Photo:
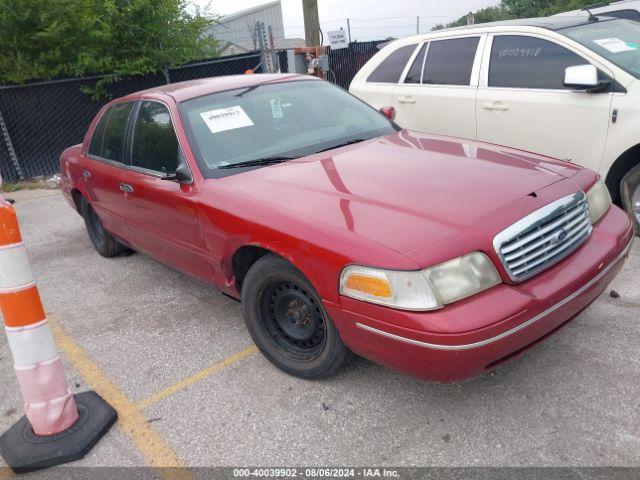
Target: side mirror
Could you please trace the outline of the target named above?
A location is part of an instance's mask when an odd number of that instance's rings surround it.
[[[568,87],[589,92],[595,92],[604,90],[610,85],[610,81],[598,81],[598,71],[596,67],[590,64],[585,65],[580,65],[567,67],[565,70],[564,81],[564,85]]]
[[[185,161],[182,161],[175,171],[175,178],[178,183],[183,184],[190,184],[194,181],[191,173]]]
[[[180,154],[179,164],[174,173],[167,174],[162,177],[162,180],[175,181],[181,184],[189,184],[193,183],[193,178],[190,170],[187,164],[186,160],[182,154]]]

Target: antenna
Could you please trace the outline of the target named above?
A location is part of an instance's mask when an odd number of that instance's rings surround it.
[[[589,13],[588,21],[591,22],[595,22],[599,21],[598,17],[592,13],[589,9],[591,7],[584,7],[581,9]]]

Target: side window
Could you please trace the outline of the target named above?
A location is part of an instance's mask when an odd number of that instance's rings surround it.
[[[490,60],[488,85],[494,87],[506,87],[552,89],[565,89],[564,82],[565,67],[588,64],[585,59],[561,46],[549,41],[533,37],[504,35],[506,36],[494,36]]]
[[[134,128],[132,151],[132,165],[150,170],[169,174],[174,173],[178,165],[179,155],[179,144],[172,124],[169,110],[166,106],[158,102],[146,101],[141,104]]]
[[[409,59],[416,48],[417,44],[407,45],[394,51],[385,58],[374,70],[367,79],[368,82],[397,83]]]
[[[405,78],[404,83],[420,83],[422,75],[422,69],[424,61],[424,55],[428,45],[428,43],[426,43],[421,47],[420,51],[416,57]]]
[[[479,37],[468,37],[455,39],[435,41],[431,42],[428,50],[423,79],[423,83],[428,84],[461,85],[469,85],[475,57],[479,41]]]
[[[134,104],[130,102],[113,105],[105,115],[105,119],[108,114],[108,118],[105,122],[103,136],[101,153],[95,154],[107,159],[123,163],[125,159],[124,154],[124,137],[129,117]]]
[[[94,131],[91,139],[88,154],[98,156],[103,157],[103,145],[105,128],[112,110],[111,108],[104,113]]]

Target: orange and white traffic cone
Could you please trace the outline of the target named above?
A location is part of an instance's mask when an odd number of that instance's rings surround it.
[[[0,452],[9,466],[19,472],[35,470],[64,463],[82,458],[109,429],[117,419],[116,411],[94,392],[85,392],[74,396],[68,389],[64,369],[53,338],[29,264],[14,208],[0,196],[0,308],[10,349],[14,360],[14,367],[24,402],[25,415],[0,437]]]

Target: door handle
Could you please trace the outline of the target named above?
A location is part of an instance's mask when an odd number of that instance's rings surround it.
[[[82,172],[82,176],[86,179],[88,179],[92,176],[90,172],[86,170],[83,170]]]
[[[406,104],[415,104],[416,102],[415,98],[410,96],[403,96],[405,97],[400,97],[398,100],[399,103]]]
[[[129,184],[121,183],[120,186],[120,190],[121,190],[126,193],[132,193],[134,192],[134,188],[130,185]]]
[[[505,111],[509,110],[509,107],[501,102],[489,102],[483,104],[483,108],[486,110],[499,111]]]

